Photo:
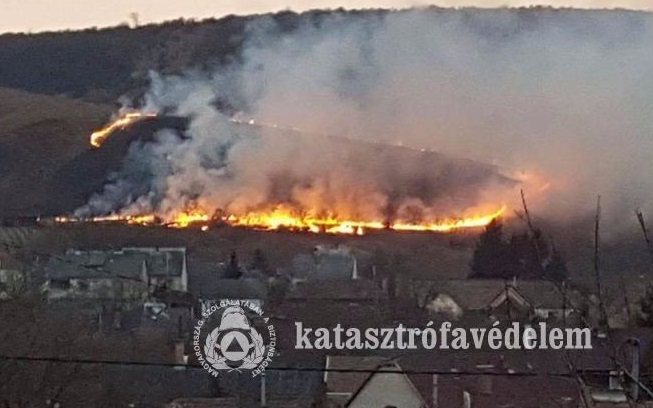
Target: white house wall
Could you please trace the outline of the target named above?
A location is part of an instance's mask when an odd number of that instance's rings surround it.
[[[391,406],[398,408],[420,408],[425,407],[424,401],[404,374],[392,373],[387,374],[375,374],[353,400],[347,405],[351,408],[375,408]]]

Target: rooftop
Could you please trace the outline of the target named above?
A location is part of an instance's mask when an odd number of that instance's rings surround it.
[[[565,299],[562,293],[553,282],[541,280],[532,280],[508,281],[496,279],[455,279],[451,280],[428,281],[422,280],[413,282],[412,289],[420,304],[424,304],[428,299],[434,299],[437,295],[444,294],[449,296],[465,311],[482,310],[488,307],[496,297],[508,288],[516,290],[533,308],[556,309],[562,308],[565,303]],[[576,294],[570,291],[567,295],[575,298]]]
[[[137,279],[141,278],[145,269],[150,276],[178,276],[182,275],[185,252],[185,248],[127,248],[117,251],[102,251],[94,250],[90,251],[68,250],[63,256],[51,257],[46,266],[47,273],[50,278],[60,279],[83,278],[108,278],[125,277]]]

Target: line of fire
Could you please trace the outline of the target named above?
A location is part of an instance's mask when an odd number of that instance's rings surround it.
[[[487,226],[491,222],[505,213],[507,206],[502,203],[488,205],[488,210],[484,212],[477,211],[460,216],[445,216],[423,221],[378,219],[350,219],[344,218],[333,212],[316,211],[296,208],[287,203],[279,203],[264,209],[239,214],[225,213],[221,211],[207,211],[194,204],[186,208],[181,208],[171,214],[164,217],[149,213],[137,214],[124,214],[118,213],[89,217],[59,216],[54,218],[55,223],[120,223],[145,226],[163,226],[173,228],[195,227],[207,232],[212,226],[225,225],[263,230],[284,230],[300,232],[335,234],[362,235],[369,231],[388,230],[403,232],[423,232],[446,233],[467,229],[476,229]],[[111,121],[90,135],[89,142],[93,148],[101,148],[104,142],[118,130],[123,130],[140,121],[157,118],[158,113],[128,109],[115,115]],[[255,121],[241,121],[233,118],[234,122],[244,125],[254,125]]]

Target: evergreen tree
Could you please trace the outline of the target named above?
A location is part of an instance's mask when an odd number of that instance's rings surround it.
[[[511,269],[511,254],[508,246],[503,237],[503,226],[500,220],[496,219],[486,226],[485,230],[481,235],[478,243],[474,251],[472,265],[472,278],[510,278]]]
[[[263,251],[257,248],[254,252],[252,261],[251,266],[251,270],[257,270],[263,273],[269,274],[271,273],[267,259]]]
[[[545,278],[560,282],[567,280],[568,276],[568,270],[565,262],[562,256],[555,246],[551,250],[551,257],[550,262],[546,265],[545,270]]]
[[[232,251],[230,255],[230,259],[224,273],[224,277],[228,279],[237,279],[242,276],[242,272],[239,266],[236,253],[235,251]]]
[[[569,274],[561,253],[544,236],[539,229],[532,234],[525,232],[513,234],[509,240],[504,239],[503,226],[499,220],[493,220],[481,235],[474,252],[472,267],[472,278],[510,279],[514,277],[522,279],[545,279],[559,281],[565,280]]]

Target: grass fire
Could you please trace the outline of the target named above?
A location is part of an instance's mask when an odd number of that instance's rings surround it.
[[[403,197],[394,204],[394,211],[388,212],[389,203],[382,204],[387,210],[370,209],[366,199],[378,200],[380,187],[376,186],[367,191],[356,189],[356,175],[346,171],[345,176],[351,179],[351,192],[346,184],[338,187],[335,197],[327,191],[316,194],[314,185],[322,183],[322,175],[313,176],[313,180],[294,187],[295,196],[277,197],[267,196],[253,203],[249,192],[239,194],[227,205],[221,206],[206,197],[195,197],[184,200],[167,200],[165,207],[148,204],[146,209],[138,208],[137,202],[152,198],[151,187],[146,187],[151,192],[124,206],[120,205],[104,215],[94,211],[55,218],[58,223],[78,222],[121,223],[134,225],[157,226],[161,225],[172,228],[185,228],[191,226],[201,226],[208,230],[208,224],[218,222],[231,226],[265,230],[283,230],[333,234],[363,235],[366,231],[383,230],[445,233],[463,229],[484,227],[505,212],[507,206],[500,202],[485,202],[472,206],[440,210],[436,204],[430,205],[425,198]],[[147,110],[141,111],[129,109],[120,111],[109,123],[90,135],[90,144],[98,149],[112,135],[128,129],[134,124],[147,118],[157,118],[157,114]],[[288,132],[271,126],[253,125],[249,122],[238,121],[231,118],[226,131],[235,132],[243,128],[253,132],[272,130],[276,132]],[[324,135],[307,135],[294,130],[304,138],[324,138]],[[399,194],[395,191],[384,192],[383,200]],[[350,149],[356,144],[346,140],[346,148]],[[337,151],[341,146],[337,144],[327,146]],[[309,196],[310,200],[302,200],[298,195]],[[233,206],[233,201],[242,203]],[[393,186],[394,191],[402,188]],[[420,193],[410,192],[409,196]],[[211,175],[219,179],[215,172]]]
[[[653,114],[653,13],[619,9],[592,11],[590,3],[613,7],[653,4],[653,0],[543,0],[525,8],[489,7],[498,0],[456,0],[456,7],[431,6],[415,0],[288,1],[290,7],[270,14],[281,2],[257,1],[133,1],[127,4],[54,0],[41,10],[54,20],[43,26],[34,1],[5,1],[0,20],[34,30],[0,36],[0,408],[211,408],[367,408],[653,408]],[[295,12],[318,2],[326,9]]]
[[[89,139],[91,146],[99,148],[102,144],[115,130],[124,128],[136,122],[148,117],[155,117],[156,113],[146,113],[133,110],[125,110],[116,114],[114,119],[101,128],[95,131],[91,134]]]
[[[102,223],[109,222],[148,226],[161,225],[172,228],[184,228],[194,226],[201,226],[204,230],[208,230],[208,224],[218,221],[236,227],[243,227],[261,230],[284,230],[333,234],[363,235],[367,230],[385,230],[420,232],[433,232],[446,233],[463,229],[484,227],[504,213],[506,209],[505,205],[493,212],[460,217],[442,218],[419,223],[405,220],[392,221],[374,220],[347,220],[334,215],[317,216],[291,209],[286,206],[279,206],[269,211],[252,212],[244,215],[231,214],[226,216],[212,216],[200,210],[181,211],[166,219],[150,214],[137,215],[133,216],[116,214],[105,216],[98,216],[85,219],[64,216],[55,218],[57,223],[90,222]]]

